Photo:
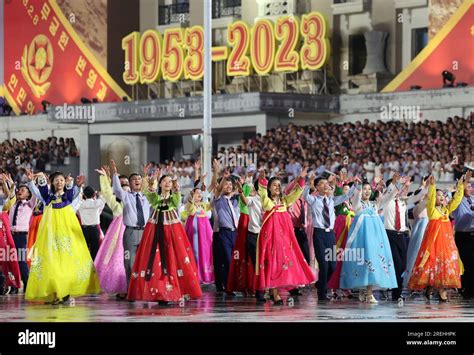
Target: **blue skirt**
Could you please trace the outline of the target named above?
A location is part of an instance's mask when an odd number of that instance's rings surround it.
[[[365,209],[362,213],[356,216],[350,228],[347,241],[346,247],[344,251],[340,285],[342,289],[358,289],[370,286],[384,289],[397,288],[397,284],[392,255],[388,238],[380,216],[371,209]]]
[[[403,275],[403,285],[406,289],[416,260],[421,244],[423,240],[425,230],[428,223],[428,218],[420,218],[416,220],[413,228],[409,244],[408,243],[407,260],[407,267]]]

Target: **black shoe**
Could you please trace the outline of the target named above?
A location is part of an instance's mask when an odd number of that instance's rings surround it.
[[[266,303],[266,299],[263,297],[256,297],[256,300],[257,304],[261,304]]]
[[[158,301],[158,304],[162,306],[165,306],[169,304],[169,302],[167,301],[160,301],[162,300]]]
[[[227,292],[226,290],[225,295],[225,296],[231,298],[236,296],[237,295],[233,292]]]
[[[332,298],[327,296],[325,297],[319,298],[318,296],[318,302],[322,303],[323,301],[324,303],[327,302],[331,301]]]
[[[429,301],[430,301],[431,297],[431,287],[427,287],[424,294],[426,300]]]
[[[282,299],[279,300],[275,301],[273,301],[274,306],[275,305],[284,305],[284,303]]]
[[[303,296],[303,294],[297,289],[293,289],[289,291],[290,295],[293,296]]]
[[[70,298],[70,295],[65,296],[62,300],[62,304],[63,303],[67,302]]]
[[[58,305],[62,302],[61,301],[60,299],[56,299],[50,304],[53,305]]]
[[[18,294],[18,288],[16,288],[12,287],[10,293],[11,294]]]
[[[115,298],[120,301],[125,300],[127,296],[126,294],[116,294]]]

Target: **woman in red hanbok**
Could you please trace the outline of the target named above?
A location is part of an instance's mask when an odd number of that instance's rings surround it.
[[[290,193],[283,197],[280,179],[274,176],[267,182],[262,172],[259,182],[259,193],[265,213],[264,220],[257,242],[257,253],[255,285],[257,290],[270,289],[274,304],[283,305],[278,289],[293,289],[303,285],[308,285],[316,281],[316,277],[300,249],[295,236],[291,219],[286,208],[296,201],[302,194],[305,178],[307,174],[307,168],[305,168],[298,178],[298,182]]]

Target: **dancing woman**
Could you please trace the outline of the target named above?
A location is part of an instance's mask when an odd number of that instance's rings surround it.
[[[185,296],[195,299],[200,298],[202,294],[192,249],[185,231],[177,213],[181,197],[176,181],[172,181],[171,176],[163,175],[159,180],[157,192],[152,189],[159,172],[157,169],[150,178],[148,190],[145,194],[153,209],[153,215],[147,223],[136,256],[132,271],[132,275],[128,292],[128,300],[157,301],[161,304],[166,304],[171,301],[178,301]]]
[[[117,299],[125,299],[127,291],[127,284],[126,273],[123,258],[124,253],[123,242],[123,238],[125,230],[125,226],[123,222],[123,204],[121,200],[113,194],[111,184],[110,174],[107,167],[103,167],[95,171],[100,174],[100,187],[101,193],[106,203],[111,209],[113,213],[113,219],[107,230],[101,245],[94,261],[97,271],[101,286],[103,292],[113,294],[115,293]],[[125,178],[121,185],[125,191],[129,191],[128,180]]]
[[[278,177],[273,177],[267,182],[264,172],[260,173],[259,186],[259,193],[262,203],[262,207],[265,212],[263,225],[260,231],[257,243],[256,280],[256,290],[262,291],[269,288],[275,305],[284,305],[279,293],[279,289],[294,289],[302,285],[308,285],[316,281],[316,277],[313,273],[298,245],[291,219],[286,209],[301,196],[304,184],[304,179],[307,175],[307,167],[300,174],[298,182],[290,193],[286,195],[282,195],[281,182]]]
[[[213,258],[212,251],[212,243],[213,231],[209,219],[212,214],[211,206],[209,202],[204,202],[201,188],[197,187],[192,190],[185,207],[187,216],[185,229],[190,242],[193,248],[194,256],[197,266],[198,274],[200,282],[206,284],[210,284],[214,282]]]
[[[425,289],[425,295],[429,300],[432,288],[437,288],[439,292],[440,302],[448,302],[447,288],[461,288],[461,263],[457,247],[454,240],[452,225],[448,215],[455,210],[462,201],[464,190],[464,183],[466,176],[465,174],[459,181],[457,185],[457,189],[451,201],[447,202],[446,198],[441,190],[437,190],[434,177],[430,175],[427,202],[427,209],[429,221],[425,233],[407,288],[414,290],[421,290]]]
[[[38,229],[37,240],[33,247],[30,274],[25,298],[30,301],[39,301],[50,302],[54,305],[68,300],[69,296],[73,297],[100,292],[99,280],[78,219],[71,204],[74,197],[73,181],[71,177],[66,178],[61,172],[57,172],[50,176],[51,187],[47,186],[47,181],[44,175],[39,178],[39,189],[45,203],[44,214]],[[78,177],[78,185],[82,185],[83,177]],[[32,176],[28,176],[31,182]]]
[[[372,292],[374,287],[385,289],[397,287],[397,283],[390,245],[384,225],[377,211],[383,207],[370,199],[372,192],[370,183],[363,183],[361,189],[359,184],[354,195],[352,204],[355,214],[354,219],[350,227],[344,252],[344,261],[342,264],[340,283],[340,289],[367,289],[367,294],[365,297],[362,292],[359,297],[361,301],[374,304],[378,303]],[[356,256],[349,258],[349,255]]]

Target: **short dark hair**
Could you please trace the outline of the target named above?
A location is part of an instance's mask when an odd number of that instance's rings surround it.
[[[129,182],[134,176],[140,176],[141,178],[141,175],[137,173],[133,173],[129,176],[128,180],[129,178]]]
[[[86,198],[89,199],[93,197],[95,193],[95,191],[91,186],[87,186],[86,188],[85,186],[83,193]]]

